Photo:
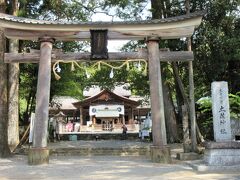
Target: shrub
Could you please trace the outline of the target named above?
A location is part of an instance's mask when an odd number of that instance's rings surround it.
[[[203,97],[197,101],[197,106],[196,110],[197,114],[197,121],[201,132],[205,139],[209,140],[213,140],[213,123],[212,106],[212,102],[210,97]],[[239,92],[235,94],[229,94],[230,115],[231,117],[232,118],[239,119],[240,121],[240,92]]]

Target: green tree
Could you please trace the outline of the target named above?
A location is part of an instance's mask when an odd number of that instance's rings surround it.
[[[18,145],[19,141],[19,63],[8,64],[8,119],[9,123],[8,128],[8,141],[11,151]],[[12,40],[13,39],[9,40],[9,52],[13,52],[18,53],[19,49],[19,43],[18,39]],[[18,0],[14,0],[8,5],[10,6],[9,11],[9,13],[16,16],[18,11]]]
[[[5,42],[5,40],[4,35],[2,31],[0,31],[0,55],[1,53],[0,60],[0,133],[0,145],[1,143],[0,150],[0,157],[6,157],[10,156],[10,150],[8,144],[8,103],[7,96],[8,98],[7,85],[7,66],[4,62]],[[0,12],[5,14],[6,6],[5,0],[0,0]]]
[[[239,36],[240,30],[239,26],[240,22],[239,17],[239,10],[240,4],[239,0],[234,0],[230,1],[226,0],[215,0],[210,2],[208,1],[198,2],[194,1],[194,8],[199,9],[203,7],[207,7],[207,13],[204,18],[203,22],[196,32],[193,39],[193,48],[195,55],[195,66],[198,67],[195,71],[195,77],[197,85],[197,96],[201,96],[210,93],[210,82],[215,81],[224,80],[228,82],[230,91],[234,93],[240,90],[239,82],[240,72],[239,73],[240,59],[239,53],[240,41]]]

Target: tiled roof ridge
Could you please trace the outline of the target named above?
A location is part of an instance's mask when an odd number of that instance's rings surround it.
[[[203,11],[196,11],[196,12],[188,14],[161,19],[144,20],[138,21],[118,21],[108,22],[98,21],[94,22],[90,21],[89,22],[77,21],[70,21],[72,22],[66,21],[53,21],[39,20],[27,18],[19,17],[6,14],[2,13],[0,13],[0,20],[5,20],[15,22],[33,24],[47,24],[64,25],[62,24],[71,25],[75,24],[90,25],[98,25],[103,24],[107,25],[116,24],[149,24],[166,23],[189,19],[195,17],[201,16],[205,14],[207,12]]]
[[[81,101],[73,103],[72,103],[75,107],[76,104],[86,102],[99,96],[106,92],[107,92],[113,95],[125,100],[126,101],[134,103],[132,102],[137,103],[138,103],[138,101],[132,100],[126,97],[116,94],[113,92],[107,89],[104,89],[102,90],[97,94],[93,96],[87,98]]]
[[[57,99],[71,99],[69,98],[73,99],[80,100],[76,98],[71,96],[63,95],[54,95],[52,99],[52,100]]]

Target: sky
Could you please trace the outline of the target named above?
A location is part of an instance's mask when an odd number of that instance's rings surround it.
[[[111,52],[119,52],[120,50],[123,46],[124,45],[128,42],[130,41],[128,40],[109,40],[108,43],[108,51]],[[104,21],[108,22],[115,21],[123,21],[123,20],[115,16],[114,15],[114,20],[112,16],[109,16],[103,13],[97,13],[92,16],[92,21]],[[151,7],[151,3],[149,2],[146,7],[144,11],[143,10],[143,14],[142,17],[144,21],[144,17],[150,16],[150,12],[148,11]],[[112,14],[114,14],[113,12]]]

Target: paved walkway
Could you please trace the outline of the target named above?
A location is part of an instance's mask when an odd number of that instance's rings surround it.
[[[234,179],[240,179],[240,172],[233,173],[221,172],[202,173],[194,171],[194,170],[183,162],[175,160],[172,164],[164,164],[152,163],[148,158],[141,156],[137,157],[129,156],[131,157],[109,156],[94,156],[90,157],[78,156],[54,156],[50,157],[50,165],[30,166],[27,163],[27,157],[22,155],[16,155],[6,159],[0,159],[0,180],[9,180],[7,179],[21,180],[56,179],[75,180],[79,179],[88,180],[138,180],[155,180],[174,179],[179,180],[186,179],[193,180],[204,179],[208,180],[213,179],[227,180]],[[179,145],[173,145],[172,152],[179,151]],[[73,146],[74,142],[63,142],[59,144]],[[118,146],[115,144],[131,143],[126,141],[116,143],[112,146]],[[82,143],[90,144],[92,142],[77,142],[83,145]],[[109,141],[101,143],[110,144],[114,142]],[[92,144],[95,145],[101,142],[99,141]]]

